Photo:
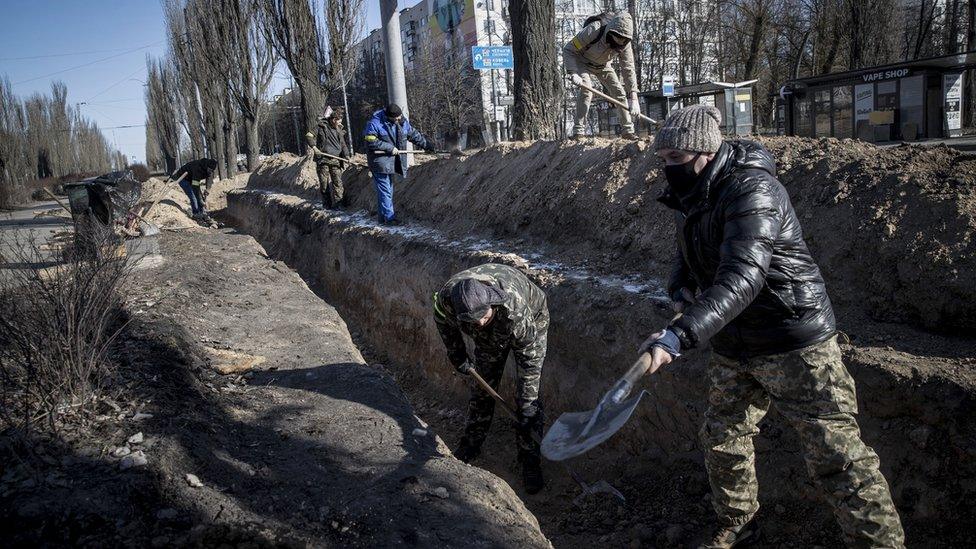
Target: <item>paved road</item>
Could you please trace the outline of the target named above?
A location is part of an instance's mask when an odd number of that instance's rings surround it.
[[[33,238],[38,245],[46,243],[56,232],[70,230],[71,224],[68,218],[45,215],[37,216],[38,213],[60,208],[54,200],[48,202],[39,202],[10,211],[0,211],[0,269],[24,267],[18,263],[16,249],[19,243],[24,243]]]

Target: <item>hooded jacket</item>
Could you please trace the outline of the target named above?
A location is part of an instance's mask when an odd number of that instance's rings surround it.
[[[199,186],[204,180],[209,188],[212,184],[212,179],[218,163],[213,159],[203,158],[188,162],[182,166],[169,177],[174,180],[178,179],[181,175],[186,174],[185,180]]]
[[[835,332],[835,318],[822,276],[804,241],[801,228],[787,192],[775,175],[775,162],[764,146],[752,141],[724,142],[687,196],[679,197],[669,187],[658,200],[675,210],[678,249],[668,290],[676,300],[682,287],[698,293],[697,298],[671,326],[679,337],[682,349],[695,348],[710,340],[716,353],[733,358],[743,358],[788,352],[828,340]]]
[[[375,174],[399,174],[405,177],[409,163],[409,156],[405,154],[400,154],[395,157],[390,154],[394,148],[405,151],[408,141],[426,150],[433,148],[426,138],[418,131],[412,127],[406,117],[402,117],[399,125],[386,117],[385,109],[381,109],[373,113],[367,124],[364,132],[367,149],[367,159],[370,170]]]
[[[448,351],[449,360],[456,367],[467,360],[467,351],[461,333],[471,336],[476,346],[506,348],[511,347],[515,352],[517,362],[542,358],[528,355],[545,334],[538,320],[541,316],[547,317],[544,325],[548,326],[548,312],[545,293],[519,270],[507,265],[490,263],[477,266],[460,272],[451,277],[440,290],[433,294],[433,309],[435,323]],[[465,279],[476,279],[496,290],[497,299],[492,304],[496,315],[484,329],[475,329],[472,324],[459,321],[452,305],[451,295],[455,286]]]
[[[622,82],[628,95],[638,91],[633,46],[633,21],[629,12],[623,10],[609,14],[608,18],[591,22],[563,47],[563,56],[566,72],[570,74],[590,72],[589,68],[602,69],[619,56]],[[624,48],[618,50],[611,47],[606,36],[612,32],[631,40]]]
[[[346,158],[350,157],[345,138],[345,131],[337,127],[333,127],[327,120],[320,120],[313,134],[311,131],[306,134],[306,139],[310,146],[314,146],[323,153],[342,158]],[[317,164],[322,164],[345,167],[342,162],[323,156],[317,154],[315,160]]]

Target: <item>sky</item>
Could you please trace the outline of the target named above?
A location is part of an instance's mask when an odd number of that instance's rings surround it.
[[[145,115],[144,90],[146,55],[163,56],[166,51],[166,36],[160,0],[0,0],[0,11],[3,15],[0,27],[0,74],[9,78],[15,94],[24,99],[34,93],[50,94],[51,83],[60,80],[67,84],[69,104],[79,104],[84,115],[98,123],[109,142],[124,153],[130,162],[143,162],[145,157]],[[380,25],[379,0],[367,0],[366,32]],[[288,69],[281,62],[272,92],[287,86]],[[415,5],[416,0],[400,1],[400,7]]]

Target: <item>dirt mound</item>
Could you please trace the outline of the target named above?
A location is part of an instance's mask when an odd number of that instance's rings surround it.
[[[787,138],[763,139],[779,163],[780,176],[798,211],[808,241],[825,274],[831,295],[840,309],[867,310],[874,318],[887,321],[919,321],[932,330],[962,333],[976,326],[976,158],[948,148],[911,146],[885,149],[852,140]],[[644,272],[665,280],[673,247],[672,214],[655,200],[665,185],[661,167],[649,144],[595,139],[581,142],[506,143],[464,158],[436,160],[411,169],[409,180],[396,186],[395,202],[400,213],[459,235],[472,233],[537,240],[580,262],[619,272]],[[346,186],[359,207],[373,208],[375,198],[365,169]]]
[[[190,207],[188,198],[179,185],[162,179],[153,177],[149,179],[143,184],[142,199],[145,203],[160,200],[146,218],[161,228],[172,229],[184,229],[200,226],[190,218]],[[223,179],[215,182],[207,198],[207,207],[209,211],[216,211],[226,208],[226,194],[231,190],[244,187],[250,173],[243,173],[230,178]]]

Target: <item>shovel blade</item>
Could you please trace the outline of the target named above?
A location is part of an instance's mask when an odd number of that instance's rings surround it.
[[[560,461],[580,455],[607,440],[627,422],[646,391],[640,393],[617,404],[605,404],[594,410],[583,412],[572,412],[562,414],[550,428],[543,439],[541,445],[542,454],[549,460]],[[588,428],[592,419],[592,425]]]

